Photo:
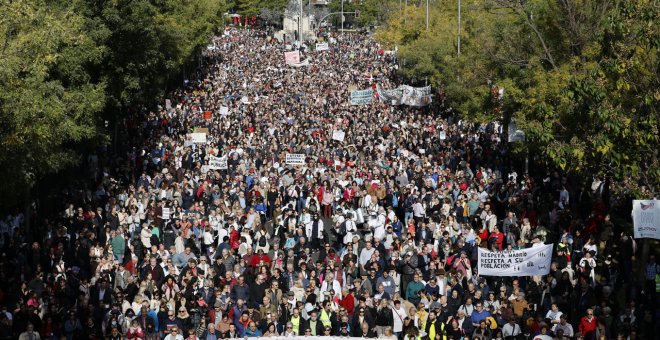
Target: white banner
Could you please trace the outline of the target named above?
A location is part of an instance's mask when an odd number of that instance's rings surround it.
[[[553,247],[551,244],[517,250],[498,252],[493,252],[480,247],[478,249],[478,273],[482,276],[529,276],[544,275],[549,274]]]
[[[285,58],[285,62],[288,64],[295,63],[299,63],[300,61],[300,55],[299,51],[295,50],[297,51],[285,52],[284,54]]]
[[[306,158],[304,154],[291,154],[287,153],[285,163],[291,165],[304,165],[305,163],[305,158]]]
[[[411,106],[423,106],[427,105],[431,103],[431,87],[429,86],[424,87],[420,88],[415,88],[410,86],[404,85],[403,88],[403,95],[401,99],[401,104]]]
[[[350,95],[351,105],[355,105],[368,104],[372,103],[373,97],[373,90],[371,89],[366,89],[364,90],[356,90],[351,92]]]
[[[191,133],[190,135],[192,143],[202,144],[207,142],[207,134],[205,133]]]
[[[341,142],[343,142],[345,137],[345,132],[341,130],[335,130],[332,135],[332,139]]]
[[[633,208],[632,213],[634,229],[634,238],[647,238],[660,239],[660,201],[656,200],[633,200]]]
[[[306,59],[302,61],[297,63],[288,63],[289,66],[295,67],[299,67],[308,66],[309,64],[309,59]]]
[[[208,167],[209,169],[214,170],[223,170],[228,168],[227,162],[227,158],[225,157],[221,157],[209,156]]]
[[[424,106],[428,105],[432,102],[431,87],[429,86],[417,88],[406,85],[402,85],[397,88],[392,90],[385,90],[378,86],[377,87],[377,92],[380,100],[388,104],[395,105]]]
[[[317,43],[316,46],[316,50],[319,51],[325,51],[329,50],[329,46],[328,43]]]

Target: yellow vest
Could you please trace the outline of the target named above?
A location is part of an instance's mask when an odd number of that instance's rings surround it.
[[[436,326],[438,323],[436,318],[429,328],[429,335],[428,333],[429,339],[435,339],[436,333]],[[444,323],[440,322],[440,329],[442,333],[444,333],[444,327]],[[444,340],[448,339],[445,337],[447,336],[443,334],[442,339],[443,338]]]
[[[329,316],[325,309],[321,309],[321,313],[319,319],[324,326],[325,327],[331,326],[331,321]]]
[[[300,331],[299,327],[300,325],[300,316],[296,317],[292,317],[290,321],[291,321],[293,328],[293,329],[296,333],[297,336]]]

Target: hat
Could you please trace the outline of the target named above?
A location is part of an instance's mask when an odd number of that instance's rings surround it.
[[[292,291],[290,291],[286,294],[289,296],[294,296],[294,292]]]

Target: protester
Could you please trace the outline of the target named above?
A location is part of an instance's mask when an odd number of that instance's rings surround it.
[[[574,329],[586,339],[612,335],[652,337],[658,330],[651,320],[658,315],[658,266],[652,256],[639,285],[617,273],[631,273],[631,262],[638,252],[635,241],[606,220],[598,192],[575,190],[573,179],[556,171],[539,178],[517,172],[498,122],[478,126],[463,122],[439,98],[424,106],[393,105],[383,97],[399,85],[397,55],[384,50],[366,34],[332,35],[329,51],[316,51],[313,44],[302,48],[301,57],[309,65],[285,65],[284,56],[290,42],[278,41],[270,31],[227,28],[204,54],[202,65],[157,110],[133,109],[117,129],[117,153],[104,148],[91,157],[101,178],[94,186],[63,192],[63,214],[55,218],[42,218],[43,237],[29,246],[22,231],[24,217],[17,213],[2,220],[2,289],[0,335],[4,338],[37,339],[41,337],[89,338],[202,339],[273,336],[343,336],[411,339],[418,336],[445,339],[533,336],[562,338],[576,336]],[[477,249],[512,251],[540,246],[555,243],[549,274],[536,277],[480,276]],[[377,88],[365,104],[351,105],[351,91]],[[593,201],[594,212],[575,209]]]

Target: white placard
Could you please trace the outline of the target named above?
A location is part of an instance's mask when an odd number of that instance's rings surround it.
[[[168,108],[168,110],[172,108],[171,104],[171,100],[170,99],[166,99],[165,102],[165,106],[167,110]]]
[[[480,247],[478,249],[478,272],[480,276],[530,276],[545,275],[549,273],[552,256],[553,245],[549,245],[544,245],[518,250],[498,252],[493,252]]]
[[[660,201],[656,200],[633,200],[633,208],[632,213],[634,229],[634,238],[647,238],[660,239]]]
[[[329,50],[329,46],[328,43],[317,43],[316,46],[316,50],[319,51],[324,51]]]
[[[170,218],[170,209],[167,207],[163,207],[162,210],[162,219],[165,220],[169,220]]]
[[[207,142],[207,134],[205,133],[191,133],[190,136],[191,136],[191,140],[193,143],[202,144]]]
[[[227,159],[226,157],[221,157],[209,156],[208,167],[209,169],[214,170],[223,170],[228,168]]]
[[[304,154],[291,154],[287,153],[285,163],[291,165],[304,165],[305,163],[305,158],[306,158]]]
[[[441,132],[440,130],[440,134],[439,137],[441,140],[445,140],[446,138],[446,133],[443,129]]]
[[[221,106],[219,112],[220,115],[224,115],[225,116],[229,114],[229,108],[225,106]]]
[[[419,153],[421,154],[425,154],[425,149],[419,149]]]
[[[285,58],[285,62],[288,64],[295,63],[299,63],[300,61],[300,52],[296,50],[297,51],[285,52],[284,54]]]
[[[345,132],[341,130],[335,130],[332,135],[332,139],[341,142],[343,142],[345,137]]]

